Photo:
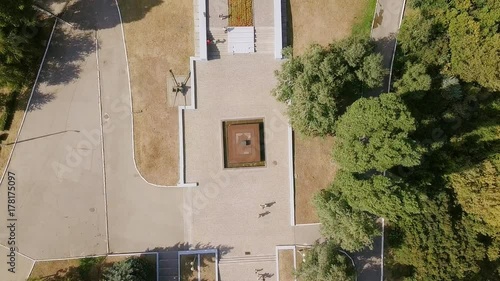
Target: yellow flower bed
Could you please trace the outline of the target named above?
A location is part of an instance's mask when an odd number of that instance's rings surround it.
[[[229,26],[253,26],[253,0],[229,0]]]

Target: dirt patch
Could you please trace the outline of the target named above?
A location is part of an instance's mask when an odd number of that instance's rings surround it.
[[[189,70],[189,57],[194,54],[193,1],[178,0],[164,1],[158,4],[155,0],[142,1],[130,0],[120,0],[119,3],[124,23],[125,38],[127,47],[130,71],[134,118],[135,158],[139,171],[146,180],[152,183],[166,185],[177,185],[178,177],[179,146],[178,139],[178,107],[170,107],[167,102],[167,94],[171,94],[166,84],[170,68],[177,75],[187,75]],[[145,9],[149,11],[142,17]],[[142,19],[134,21],[137,17]]]
[[[287,281],[291,281],[295,279],[294,274],[295,267],[294,262],[294,250],[279,250],[278,253],[278,268],[279,272],[280,280]]]
[[[335,40],[341,39],[351,34],[353,26],[361,20],[364,14],[367,4],[369,0],[290,0],[290,10],[293,34],[290,34],[292,37],[295,54],[301,54],[311,43],[315,42],[325,46]]]
[[[295,172],[295,215],[297,224],[314,223],[320,222],[312,203],[312,199],[315,194],[322,189],[326,189],[333,179],[337,168],[331,159],[331,150],[333,146],[333,137],[323,138],[306,138],[295,136],[294,141],[294,148],[295,152],[294,156]]]

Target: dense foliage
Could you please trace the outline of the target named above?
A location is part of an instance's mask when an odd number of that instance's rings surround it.
[[[274,89],[273,94],[278,100],[287,104],[287,112],[292,126],[296,132],[309,136],[324,136],[333,134],[336,121],[347,105],[360,96],[364,92],[372,88],[380,86],[384,72],[381,64],[382,56],[373,53],[374,45],[369,39],[352,37],[345,40],[332,43],[326,48],[319,45],[313,45],[301,56],[291,56],[291,50],[288,50],[288,59],[283,65],[281,70],[276,72],[278,86]]]
[[[411,167],[420,164],[420,150],[415,143],[408,135],[416,130],[415,122],[408,109],[397,95],[391,94],[383,94],[378,98],[362,98],[353,103],[339,120],[336,132],[336,139],[333,151],[334,158],[341,167],[352,172],[364,173],[373,170],[382,172],[395,166]]]
[[[301,280],[328,281],[351,281],[355,280],[355,270],[352,263],[346,255],[342,253],[337,245],[331,242],[316,243],[307,253],[305,256],[305,260],[302,264],[300,268],[296,273],[297,277]]]
[[[120,262],[116,262],[109,268],[104,272],[104,281],[148,281],[155,280],[155,273],[153,265],[147,260],[143,258],[133,257]]]
[[[20,0],[18,1],[3,1],[0,7],[0,87],[6,87],[15,88],[25,84],[27,73],[39,57],[42,49],[38,36],[40,32],[37,26],[37,20],[35,11],[32,6],[33,0]]]
[[[322,234],[332,242],[337,244],[343,249],[350,251],[357,251],[372,246],[372,237],[381,234],[375,222],[375,217],[365,212],[352,208],[337,189],[323,191],[314,197],[314,203],[317,209],[317,212],[322,224]]]
[[[375,220],[378,216],[386,218],[388,247],[386,271],[396,280],[450,280],[467,281],[500,280],[500,32],[500,0],[414,0],[410,2],[399,35],[393,76],[395,93],[385,94],[375,98],[360,98],[344,111],[339,109],[338,101],[329,109],[325,108],[318,115],[335,122],[329,124],[328,134],[335,133],[336,139],[332,156],[341,168],[331,185],[317,195],[315,201],[324,234],[335,245],[353,251],[369,246],[378,229]],[[289,112],[291,118],[302,118],[303,124],[311,125],[316,118],[306,112],[307,107],[300,107],[302,115]],[[296,79],[280,79],[280,83],[288,83],[290,108],[294,103]],[[324,106],[323,99],[306,99],[309,107]],[[317,97],[315,87],[302,87],[311,95]],[[308,78],[317,74],[318,69],[309,69]]]

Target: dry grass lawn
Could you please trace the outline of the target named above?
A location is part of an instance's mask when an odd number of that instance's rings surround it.
[[[293,48],[297,55],[303,52],[311,43],[315,42],[324,45],[326,45],[336,39],[340,39],[350,35],[353,27],[358,21],[362,20],[365,10],[369,0],[289,0],[292,26],[293,30]]]
[[[289,13],[292,29],[288,37],[292,39],[294,54],[299,55],[305,51],[310,44],[315,43],[325,45],[348,36],[352,33],[353,27],[364,20],[372,0],[290,0]],[[294,140],[295,188],[296,223],[300,224],[320,222],[311,201],[312,197],[320,190],[328,187],[335,175],[336,167],[331,161],[331,151],[333,144],[333,138],[305,138],[296,136]]]
[[[295,268],[294,261],[294,250],[279,250],[278,253],[278,267],[280,279],[280,281],[294,281],[295,278],[294,273]]]
[[[53,261],[45,262],[36,262],[31,273],[30,277],[33,278],[56,277],[61,277],[61,280],[65,280],[62,277],[70,278],[70,276],[75,276],[73,275],[78,273],[76,273],[76,269],[79,265],[79,259],[74,259],[70,260]]]
[[[48,261],[36,262],[30,275],[30,278],[43,278],[43,280],[51,281],[62,280],[80,280],[80,275],[78,267],[80,266],[80,259],[72,259],[68,260]],[[90,269],[91,278],[97,280],[98,280],[104,269],[110,267],[115,263],[124,260],[132,256],[108,256],[103,260],[101,265],[97,268]],[[152,254],[147,254],[140,256],[143,258],[148,260],[156,266],[156,255]]]
[[[194,54],[193,2],[189,0],[119,0],[120,8],[123,17],[126,42],[129,62],[133,103],[134,123],[135,156],[139,171],[146,180],[152,183],[164,185],[176,185],[178,180],[179,145],[178,140],[178,109],[167,104],[167,93],[171,94],[166,85],[169,74],[168,70],[172,69],[176,75],[187,75],[189,68],[189,57]]]
[[[333,137],[323,138],[307,138],[295,136],[294,141],[295,159],[295,188],[296,224],[315,223],[319,221],[318,217],[313,206],[312,201],[313,196],[320,190],[328,187],[334,177],[337,167],[331,160],[331,151],[333,144]]]
[[[253,26],[253,0],[229,0],[229,9],[228,9],[230,17],[229,18],[229,26]]]

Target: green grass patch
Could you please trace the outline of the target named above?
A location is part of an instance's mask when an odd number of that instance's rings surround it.
[[[355,24],[353,25],[352,30],[352,35],[357,36],[370,36],[373,19],[377,2],[377,0],[366,0],[366,6],[364,10],[364,12]]]
[[[229,26],[235,27],[236,26],[253,26],[253,0],[229,0],[228,5],[229,3]]]

